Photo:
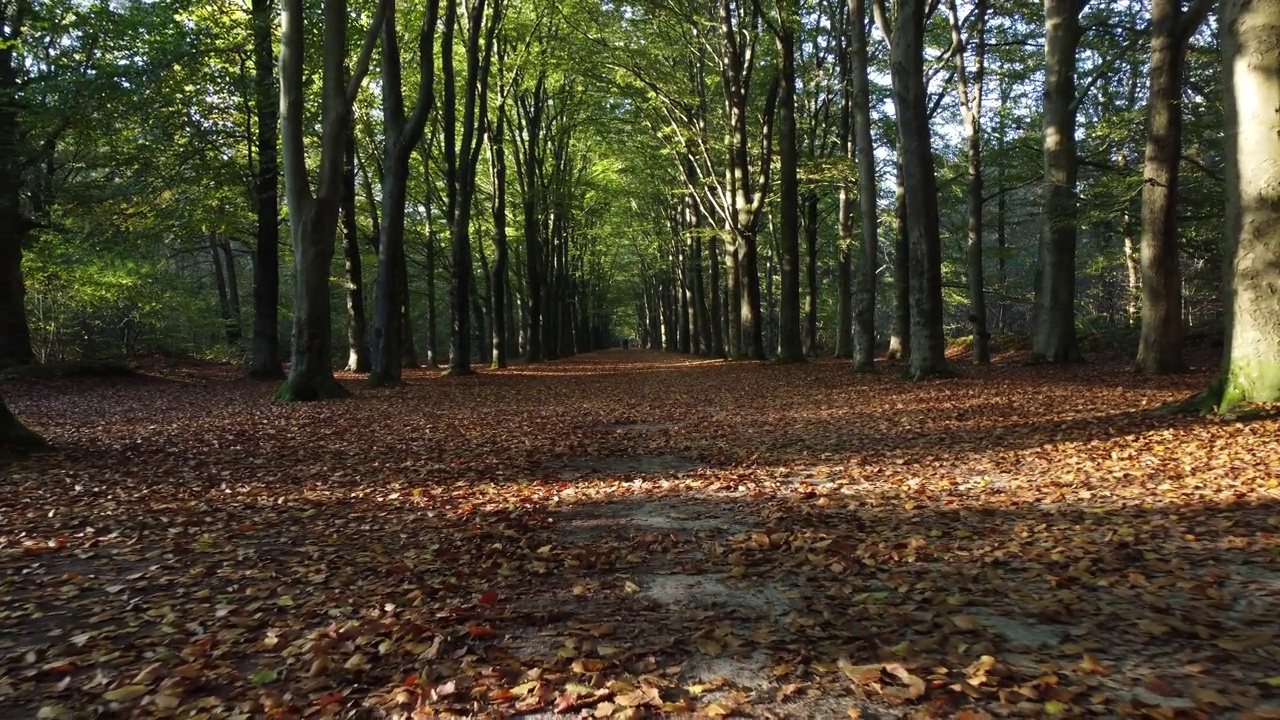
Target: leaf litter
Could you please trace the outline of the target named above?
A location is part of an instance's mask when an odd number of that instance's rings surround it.
[[[908,385],[892,372],[857,376],[835,361],[791,367],[699,361],[646,353],[615,351],[453,380],[411,371],[406,387],[362,391],[349,400],[302,406],[271,404],[266,387],[214,366],[157,369],[139,381],[35,381],[4,389],[16,409],[67,449],[0,465],[5,491],[0,501],[0,714],[8,718],[159,717],[717,716],[992,717],[1280,717],[1280,423],[1273,418],[1244,423],[1159,415],[1150,411],[1206,384],[1206,375],[1138,379],[1114,364],[1048,369],[1006,365],[970,370],[961,379]]]

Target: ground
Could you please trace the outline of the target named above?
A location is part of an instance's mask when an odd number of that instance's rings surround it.
[[[239,379],[235,368],[165,362],[132,379],[24,380],[3,387],[15,410],[64,450],[0,464],[0,717],[293,717],[572,716],[952,717],[1025,716],[1280,717],[1280,421],[1167,416],[1152,411],[1206,386],[1214,368],[1169,378],[1135,377],[1120,360],[1063,368],[1006,362],[947,380],[908,384],[896,365],[867,376],[831,360],[796,366],[717,362],[614,349],[568,361],[448,378],[416,370],[402,387],[367,390],[354,375],[342,378],[355,397],[315,404],[274,404],[270,385]]]

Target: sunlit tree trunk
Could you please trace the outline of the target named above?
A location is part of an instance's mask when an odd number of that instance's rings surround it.
[[[901,151],[907,210],[909,217],[911,337],[911,354],[908,377],[919,380],[945,371],[945,345],[942,326],[941,259],[937,185],[934,164],[923,63],[923,40],[925,0],[900,0],[893,23],[890,56],[895,108],[902,137]]]
[[[851,41],[850,52],[852,91],[849,108],[852,126],[852,143],[846,150],[847,156],[856,154],[857,162],[861,241],[858,265],[856,301],[854,305],[854,336],[853,365],[856,370],[865,371],[874,368],[875,340],[875,319],[879,241],[876,166],[872,136],[870,109],[868,40],[866,10],[866,0],[849,0]],[[904,288],[908,285],[905,267],[901,277]],[[897,353],[904,356],[907,351],[899,344]],[[902,329],[904,334],[908,323],[904,323]]]
[[[908,359],[911,354],[911,340],[910,336],[911,318],[910,291],[911,278],[910,269],[911,265],[909,236],[908,232],[910,223],[907,210],[905,184],[901,161],[899,161],[896,174],[895,205],[896,231],[893,262],[894,302],[889,344],[886,358],[891,359]]]
[[[1076,76],[1077,51],[1082,32],[1078,16],[1084,4],[1079,0],[1045,0],[1046,30],[1045,36],[1046,78],[1043,96],[1044,230],[1039,243],[1033,353],[1038,360],[1050,362],[1075,362],[1081,359],[1075,329],[1076,257],[1078,210],[1077,184],[1078,166],[1075,135],[1077,113]]]
[[[983,239],[984,182],[982,168],[981,113],[986,42],[985,38],[988,0],[978,0],[973,34],[977,37],[974,59],[972,87],[969,80],[962,23],[955,0],[948,0],[947,4],[951,22],[953,44],[957,49],[955,57],[957,92],[968,146],[967,169],[968,242],[967,265],[970,317],[973,334],[973,359],[976,364],[990,363],[990,349],[985,290]]]
[[[345,369],[350,372],[365,373],[369,371],[370,365],[366,331],[366,320],[364,304],[362,255],[359,247],[358,226],[356,211],[356,179],[355,136],[353,128],[348,128],[344,152],[344,189],[342,201],[342,229],[345,273],[347,282],[346,299],[348,326],[348,359]]]
[[[1280,3],[1273,0],[1222,0],[1219,20],[1225,77],[1226,197],[1227,201],[1226,232],[1227,326],[1224,359],[1220,377],[1202,398],[1223,413],[1242,403],[1272,403],[1280,401],[1280,42]]]

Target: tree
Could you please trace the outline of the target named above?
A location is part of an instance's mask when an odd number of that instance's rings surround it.
[[[323,0],[321,124],[317,186],[313,193],[305,149],[304,116],[305,96],[304,62],[305,36],[303,0],[282,0],[280,65],[282,154],[291,241],[295,259],[295,286],[292,364],[289,375],[276,397],[283,400],[311,401],[348,394],[334,379],[330,362],[331,326],[329,278],[342,191],[344,146],[354,98],[369,68],[371,55],[390,0],[380,0],[354,66],[348,74],[346,52],[348,15],[346,0]]]
[[[1242,403],[1271,403],[1280,401],[1280,276],[1280,43],[1280,3],[1273,0],[1222,0],[1219,25],[1222,40],[1226,115],[1226,263],[1227,309],[1226,347],[1220,376],[1199,400],[1223,413]]]
[[[857,154],[861,241],[861,254],[858,264],[857,302],[854,310],[854,369],[868,370],[874,367],[876,287],[879,243],[876,199],[877,193],[874,150],[871,131],[867,18],[866,13],[867,0],[849,0],[850,13],[852,93],[848,109],[852,123],[852,137],[847,149],[847,155]],[[842,203],[847,203],[847,194],[842,196]]]
[[[489,73],[495,35],[502,13],[502,0],[495,0],[486,20],[487,0],[444,0],[447,4],[442,41],[442,79],[444,84],[443,125],[447,205],[452,251],[450,360],[448,374],[456,376],[471,374],[471,311],[473,272],[470,229],[476,170],[483,147],[482,120],[487,108]],[[466,2],[466,42],[465,49],[466,74],[463,83],[463,109],[459,119],[457,106],[458,80],[453,61],[454,31],[458,16],[457,6]]]
[[[387,8],[382,30],[382,97],[383,151],[381,187],[382,199],[377,282],[375,290],[375,311],[372,338],[373,356],[368,384],[374,387],[399,383],[401,375],[404,306],[408,301],[404,233],[410,163],[434,105],[434,46],[440,0],[427,0],[419,30],[417,47],[420,72],[418,91],[412,108],[407,114],[403,95],[401,58],[394,2]]]
[[[800,22],[799,9],[793,0],[777,0],[777,24],[773,29],[776,38],[782,66],[779,84],[778,113],[779,194],[781,222],[781,290],[778,361],[788,363],[800,362],[805,359],[801,333],[799,248],[800,222],[800,207],[796,126],[796,97],[795,26]]]
[[[254,78],[253,95],[257,160],[253,180],[253,198],[256,220],[255,239],[253,336],[249,372],[251,377],[263,379],[279,379],[284,377],[279,346],[279,173],[278,154],[279,98],[276,87],[273,53],[273,0],[252,0],[251,9]]]
[[[924,0],[898,0],[891,22],[881,2],[876,4],[876,20],[890,43],[891,76],[900,136],[899,148],[904,184],[910,254],[911,353],[908,377],[915,380],[946,372],[942,309],[941,254],[937,184],[932,147],[923,54],[923,44],[926,9]]]
[[[1082,33],[1080,14],[1086,0],[1045,0],[1045,50],[1046,66],[1043,99],[1044,212],[1043,229],[1038,252],[1038,280],[1035,290],[1036,311],[1032,353],[1039,360],[1051,362],[1075,362],[1081,359],[1075,327],[1076,277],[1076,249],[1078,229],[1078,164],[1075,134],[1079,99],[1076,88],[1077,50]]]
[[[947,7],[951,25],[957,92],[967,141],[968,267],[969,311],[973,334],[973,355],[975,364],[986,364],[990,362],[989,336],[985,295],[983,252],[983,210],[985,202],[983,192],[981,119],[986,39],[987,0],[977,0],[973,33],[976,38],[972,83],[971,87],[966,60],[966,45],[963,34],[962,23],[955,0],[948,0]]]
[[[1184,12],[1180,0],[1152,0],[1150,88],[1148,98],[1148,123],[1142,195],[1142,233],[1140,245],[1141,262],[1142,324],[1136,366],[1139,371],[1150,373],[1167,373],[1181,370],[1184,366],[1181,354],[1183,341],[1182,282],[1179,266],[1178,209],[1179,170],[1182,160],[1182,102],[1183,73],[1188,42],[1209,13],[1216,0],[1195,0],[1190,8]]]
[[[0,0],[0,366],[25,364],[33,361],[30,330],[25,307],[25,284],[22,271],[23,249],[33,224],[21,207],[24,164],[19,126],[21,102],[19,80],[20,58],[16,52],[21,42],[30,7],[28,0]]]

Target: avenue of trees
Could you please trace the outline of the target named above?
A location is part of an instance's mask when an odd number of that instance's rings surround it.
[[[904,359],[913,380],[948,373],[947,340],[967,336],[975,363],[990,362],[993,335],[1023,334],[1038,361],[1081,361],[1081,333],[1133,327],[1135,369],[1148,373],[1180,372],[1189,328],[1222,328],[1225,347],[1221,378],[1200,398],[1207,408],[1280,400],[1280,49],[1280,0],[991,1],[987,0],[567,0],[154,0],[0,0],[0,366],[167,351],[237,358],[253,377],[281,380],[280,399],[311,400],[344,394],[333,368],[367,373],[371,385],[399,383],[402,367],[445,365],[450,375],[468,375],[476,363],[540,362],[634,338],[644,346],[707,356],[792,362],[829,353],[869,370],[877,356]],[[0,441],[33,440],[0,402]]]

